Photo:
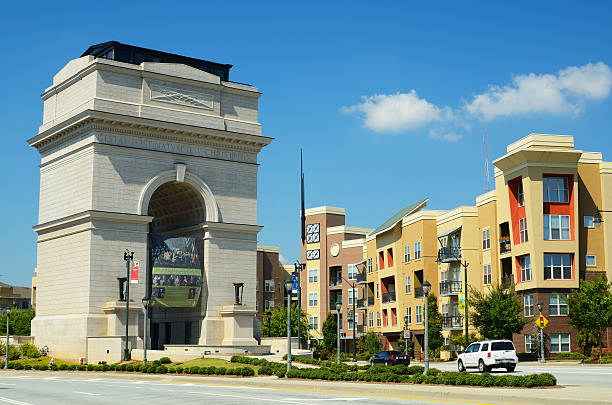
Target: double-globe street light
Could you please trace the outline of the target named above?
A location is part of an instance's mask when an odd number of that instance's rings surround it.
[[[5,359],[5,369],[8,369],[9,349],[9,336],[10,322],[9,324],[10,318],[10,314],[11,310],[10,308],[6,310],[7,318],[6,330],[6,334]]]
[[[425,298],[425,320],[424,339],[425,361],[424,374],[426,374],[429,369],[429,338],[428,334],[429,330],[428,321],[428,295],[431,289],[431,284],[426,280],[422,285],[423,291]]]
[[[340,321],[340,312],[342,308],[342,304],[339,302],[336,303],[337,319],[337,364],[340,364]]]
[[[143,364],[146,365],[147,363],[147,358],[148,336],[148,314],[149,306],[153,303],[151,299],[147,296],[142,298],[144,310],[144,333],[143,356]]]

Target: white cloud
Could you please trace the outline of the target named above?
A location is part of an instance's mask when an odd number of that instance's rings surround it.
[[[429,137],[432,139],[446,141],[454,143],[459,141],[464,136],[451,132],[450,132],[442,134],[435,130],[431,129],[429,132]]]
[[[284,256],[280,253],[279,254],[279,262],[281,262],[284,266],[285,262],[286,264],[287,262]]]
[[[565,113],[577,114],[581,112],[585,101],[606,98],[610,93],[612,86],[612,72],[606,64],[599,62],[595,64],[590,63],[579,67],[574,66],[561,70],[556,74],[531,74],[515,76],[511,83],[502,87],[490,84],[488,92],[476,95],[472,101],[463,105],[466,111],[486,121],[501,117],[534,113],[567,114]]]
[[[344,107],[340,110],[345,114],[362,113],[364,116],[364,122],[365,126],[377,132],[396,132],[413,130],[426,124],[446,119],[450,114],[450,110],[439,107],[418,96],[414,89],[407,93],[383,94],[367,97],[363,97],[363,102],[349,107]]]

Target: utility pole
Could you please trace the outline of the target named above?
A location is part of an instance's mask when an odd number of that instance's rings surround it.
[[[130,276],[130,264],[133,259],[134,253],[126,249],[126,251],[124,254],[124,259],[126,263],[126,292],[125,296],[126,304],[125,330],[125,340],[124,357],[124,361],[128,361],[130,356],[129,349],[129,298]]]

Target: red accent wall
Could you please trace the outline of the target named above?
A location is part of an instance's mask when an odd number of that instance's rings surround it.
[[[379,269],[381,270],[385,268],[384,261],[384,251],[380,251],[379,254]]]
[[[574,184],[573,179],[573,175],[559,174],[544,174],[543,177],[563,177],[567,178],[568,185],[569,201],[568,203],[563,203],[543,202],[543,215],[551,214],[554,215],[569,215],[570,219],[570,240],[575,240],[575,233],[574,200],[574,194],[573,190]]]
[[[382,314],[382,326],[387,326],[387,310],[385,309],[383,309]]]
[[[392,267],[394,265],[393,260],[393,250],[392,248],[388,248],[387,251],[387,259],[388,267]]]
[[[397,317],[396,310],[397,309],[393,308],[391,310],[391,322],[392,326],[396,326],[397,322]]]
[[[509,202],[511,217],[511,225],[513,237],[513,244],[520,244],[519,223],[519,219],[526,217],[525,209],[525,205],[519,207],[518,202],[518,185],[522,178],[518,177],[508,181]]]

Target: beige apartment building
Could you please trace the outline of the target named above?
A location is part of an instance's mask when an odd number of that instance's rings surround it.
[[[355,328],[356,336],[364,332],[364,311],[358,309],[359,297],[363,297],[363,293],[359,293],[364,284],[357,279],[358,273],[363,272],[364,263],[363,256],[365,237],[373,230],[345,225],[345,208],[324,206],[306,209],[306,243],[302,245],[302,263],[306,263],[301,274],[302,307],[308,316],[310,328],[310,336],[316,340],[322,337],[322,326],[329,312],[336,313],[336,304],[341,304],[340,319],[343,350],[351,350],[353,334],[353,319],[356,320]]]
[[[575,331],[569,325],[567,298],[578,287],[580,280],[589,280],[606,273],[611,279],[612,271],[606,266],[612,252],[612,226],[608,226],[606,211],[612,209],[612,163],[604,162],[601,153],[575,150],[572,136],[532,134],[508,146],[506,154],[495,161],[495,189],[476,197],[474,206],[462,206],[446,211],[425,210],[426,199],[404,208],[367,236],[364,257],[367,272],[363,299],[367,329],[380,334],[387,348],[400,349],[397,342],[405,327],[409,329],[416,356],[420,355],[423,339],[423,281],[428,280],[437,299],[442,316],[445,344],[442,357],[454,357],[459,348],[451,344],[451,337],[464,334],[466,320],[458,302],[466,292],[465,278],[469,287],[484,291],[498,283],[509,287],[512,283],[524,306],[522,313],[529,321],[521,333],[512,337],[519,352],[535,351],[535,335],[538,331],[531,319],[539,315],[537,303],[542,302],[542,313],[550,320],[545,332],[547,354],[578,350]],[[612,334],[608,333],[605,344],[612,344]]]

